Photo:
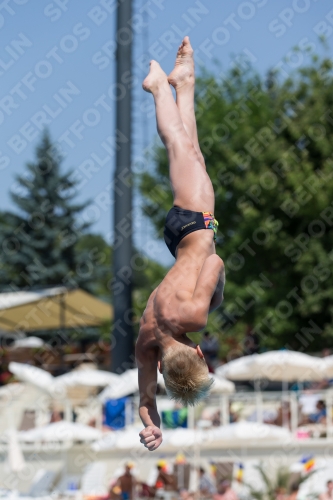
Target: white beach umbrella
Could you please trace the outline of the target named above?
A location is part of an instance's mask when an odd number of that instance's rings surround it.
[[[255,361],[258,356],[257,354],[253,354],[255,355],[241,357],[231,361],[219,367],[215,370],[215,374],[219,377],[223,378],[227,378],[231,380],[250,380],[256,378],[256,368]]]
[[[116,449],[126,449],[141,448],[144,446],[140,442],[139,432],[141,432],[142,428],[142,427],[139,429],[131,428],[119,431],[117,431],[117,434]]]
[[[219,376],[224,376],[232,380],[245,380],[266,379],[274,381],[283,381],[287,382],[298,381],[315,381],[322,380],[324,376],[323,367],[320,359],[300,352],[283,350],[272,351],[261,354],[255,354],[250,356],[246,356],[230,362],[217,369],[216,372]]]
[[[324,372],[324,377],[328,379],[332,379],[333,377],[333,355],[328,356],[323,358],[320,358],[320,360],[323,372]]]
[[[19,440],[25,442],[36,442],[40,441],[45,442],[82,441],[87,442],[94,441],[102,437],[102,432],[99,430],[86,425],[64,421],[53,423],[45,426],[36,428],[18,433]]]
[[[209,435],[209,441],[212,442],[223,442],[221,443],[229,442],[242,444],[247,441],[264,442],[278,441],[282,443],[291,439],[292,435],[288,429],[278,426],[253,422],[244,422],[234,423],[224,426],[218,427],[212,430],[208,431]]]
[[[223,445],[232,443],[241,445],[245,443],[254,442],[270,443],[271,442],[288,442],[292,436],[288,429],[272,425],[249,422],[241,422],[223,426],[207,431],[183,428],[173,429],[163,431],[163,446],[177,450],[203,444]],[[116,449],[126,449],[141,448],[139,433],[143,428],[133,428],[124,430],[112,432],[105,435],[99,440],[92,444],[93,451],[98,451]]]
[[[316,381],[323,379],[323,367],[319,358],[295,351],[282,350],[280,351],[271,351],[258,355],[256,359],[256,364],[258,367],[258,378],[264,378],[277,381]]]
[[[220,377],[215,374],[209,374],[210,378],[212,378],[214,381],[210,391],[211,394],[231,394],[235,392],[235,384],[232,382],[224,378]]]
[[[41,347],[45,345],[45,343],[41,338],[33,336],[29,337],[15,340],[11,346],[11,348],[37,348]]]
[[[2,403],[7,400],[7,401],[10,400],[14,399],[19,398],[26,389],[26,388],[25,384],[21,383],[8,383],[7,385],[0,387],[0,399]]]
[[[91,447],[94,451],[98,452],[99,451],[115,449],[119,431],[114,431],[116,432],[109,432],[105,434],[98,440],[93,443]],[[137,434],[138,435],[140,431],[138,431]]]
[[[114,385],[118,383],[119,375],[110,372],[99,370],[93,370],[89,369],[85,370],[75,370],[69,373],[56,377],[54,377],[46,371],[28,364],[14,362],[9,363],[9,371],[15,375],[20,380],[31,384],[47,392],[52,395],[63,395],[64,391],[69,387],[81,386],[98,387],[107,386],[112,383]]]
[[[196,444],[200,444],[206,440],[207,442],[208,434],[200,430],[184,428],[179,428],[171,430],[165,430],[163,433],[163,441],[166,446],[171,446],[178,449],[186,447],[190,447]]]
[[[143,427],[137,428],[130,428],[123,430],[111,432],[105,435],[99,440],[92,444],[92,450],[97,451],[116,449],[124,449],[143,448],[143,446],[140,442],[139,434]],[[178,428],[180,429],[168,430],[163,430],[163,445],[177,449],[192,446],[197,443],[198,445],[204,441],[206,435],[201,431],[190,429]]]
[[[103,435],[100,439],[92,444],[92,448],[94,451],[98,451],[116,449],[127,449],[140,448],[144,446],[140,443],[140,439],[139,434],[142,429],[142,425],[140,428],[138,427],[127,428],[127,429],[117,431],[113,431]]]
[[[64,374],[54,378],[54,385],[55,389],[58,388],[81,386],[98,387],[102,387],[118,383],[119,375],[107,371],[90,369],[84,370],[74,370],[69,373]]]
[[[46,371],[31,365],[27,364],[20,363],[14,362],[9,362],[9,371],[15,375],[20,381],[26,382],[33,385],[38,388],[49,392],[54,380],[54,377]]]
[[[132,369],[128,370],[122,374],[117,376],[116,382],[107,387],[99,394],[98,398],[101,403],[105,403],[108,399],[118,399],[129,395],[138,391],[138,369]]]

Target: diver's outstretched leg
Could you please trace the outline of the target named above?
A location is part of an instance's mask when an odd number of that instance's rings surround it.
[[[203,166],[200,150],[195,146],[186,130],[178,107],[174,100],[167,76],[156,61],[150,61],[150,71],[143,83],[144,90],[152,93],[154,97],[156,110],[157,130],[167,150],[169,160],[170,178],[174,195],[174,204],[186,209],[196,211],[214,211],[214,194],[211,182]]]
[[[198,152],[186,131],[180,114],[179,109],[174,100],[168,80],[167,76],[156,61],[151,61],[149,74],[144,80],[142,85],[145,91],[152,93],[155,101],[157,128],[159,134],[166,148],[169,159],[170,179],[174,196],[174,204],[180,207],[195,211],[214,211],[214,193],[212,185],[206,171],[202,166],[201,159]]]
[[[200,149],[197,132],[197,128],[195,116],[194,103],[195,77],[193,54],[193,50],[188,36],[186,36],[179,47],[176,58],[174,70],[169,74],[168,79],[169,83],[176,89],[176,101],[185,129],[197,152],[203,166],[205,167],[204,159]]]

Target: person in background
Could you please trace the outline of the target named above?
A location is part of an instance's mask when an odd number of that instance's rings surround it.
[[[64,412],[56,409],[51,409],[50,423],[53,423],[62,421],[64,418]]]
[[[135,487],[136,485],[136,480],[132,474],[131,473],[132,465],[130,464],[126,464],[125,467],[125,471],[123,475],[119,477],[116,484],[120,489],[120,496],[121,500],[133,500]]]
[[[200,347],[205,359],[208,366],[210,372],[214,372],[214,368],[216,364],[218,358],[219,344],[218,340],[215,336],[211,335],[209,331],[205,331],[201,342]]]
[[[88,423],[87,425],[91,427],[96,428],[97,426],[97,419],[95,418],[91,418]]]
[[[185,489],[184,489],[179,492],[179,499],[182,500],[195,500],[195,494]]]
[[[325,424],[326,422],[326,415],[327,415],[325,402],[323,400],[319,400],[316,405],[317,410],[315,414],[310,414],[308,417],[309,423],[318,423]]]
[[[290,487],[290,493],[287,497],[287,500],[296,500],[299,492],[299,483],[295,482]]]
[[[177,402],[172,410],[165,410],[161,412],[162,419],[163,425],[165,429],[173,429],[179,427],[186,428],[188,419],[188,409],[183,407]]]
[[[221,412],[222,411],[218,410],[211,416],[212,426],[217,427],[221,425],[222,425],[221,418]],[[237,412],[232,409],[232,405],[229,401],[229,423],[234,423],[238,421],[239,420],[239,416]]]
[[[231,488],[231,484],[230,480],[224,480],[219,483],[217,490],[217,493],[213,495],[213,500],[238,500],[238,497],[234,490]]]
[[[162,489],[166,491],[176,491],[177,487],[176,486],[176,480],[173,474],[169,474],[163,466],[164,465],[158,464],[157,467],[158,470],[158,474],[155,485],[156,489]]]
[[[290,427],[291,419],[291,412],[290,403],[287,401],[282,401],[275,417],[273,418],[264,418],[264,423],[283,427],[285,426]]]
[[[275,498],[275,500],[286,500],[287,495],[286,488],[284,487],[277,487],[274,492]]]
[[[6,385],[6,384],[10,382],[13,377],[13,375],[9,370],[9,361],[6,355],[2,355],[1,357],[0,355],[0,386]]]
[[[199,487],[200,495],[205,496],[209,496],[213,495],[216,491],[216,488],[212,480],[204,468],[200,467],[199,470]]]
[[[322,493],[319,497],[319,500],[332,500],[333,498],[333,482],[332,480],[328,480],[326,484],[327,490],[326,488],[326,492]]]

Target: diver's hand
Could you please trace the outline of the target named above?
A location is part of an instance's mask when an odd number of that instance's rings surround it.
[[[162,442],[162,433],[160,429],[158,427],[154,426],[148,426],[140,432],[140,442],[143,443],[146,448],[150,451],[154,451],[159,447]]]

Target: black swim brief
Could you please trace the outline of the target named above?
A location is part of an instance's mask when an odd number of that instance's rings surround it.
[[[181,240],[188,234],[201,229],[212,229],[214,232],[214,240],[216,239],[216,235],[218,223],[214,217],[214,215],[209,212],[197,212],[184,209],[177,206],[173,206],[168,213],[166,219],[164,230],[164,239],[168,248],[173,256],[175,257],[177,247]]]

